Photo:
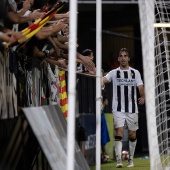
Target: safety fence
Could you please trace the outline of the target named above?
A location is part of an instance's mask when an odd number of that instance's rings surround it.
[[[50,167],[46,158],[43,153],[35,136],[29,124],[22,111],[22,108],[31,107],[36,107],[48,105],[59,105],[65,118],[67,119],[67,113],[68,107],[67,98],[67,94],[68,72],[58,67],[59,66],[50,65],[42,60],[25,55],[24,52],[20,53],[10,50],[11,51],[1,53],[1,79],[1,87],[2,94],[0,108],[1,115],[0,126],[0,135],[1,147],[0,151],[1,159],[1,165],[4,170],[13,169],[22,169],[26,170],[29,169],[50,170]],[[88,157],[88,164],[91,165],[95,164],[95,139],[96,141],[95,129],[96,119],[95,121],[96,101],[96,83],[95,76],[90,76],[89,74],[77,74],[77,80],[76,89],[77,93],[76,106],[77,107],[75,115],[77,117],[77,121],[81,120],[81,126],[85,126],[87,132],[86,153],[86,157]],[[108,93],[111,97],[111,94],[108,90]]]
[[[59,104],[65,118],[67,117],[67,111],[68,107],[67,98],[67,94],[68,72],[56,66],[52,66],[40,59],[25,55],[25,50],[27,49],[22,48],[19,53],[11,50],[8,53],[4,51],[0,53],[0,91],[2,95],[0,97],[0,114],[1,118],[0,123],[0,139],[1,143],[0,156],[1,160],[4,160],[5,165],[10,165],[7,167],[3,167],[4,170],[9,169],[22,169],[27,170],[28,169],[51,170],[47,160],[24,115],[21,109],[27,107],[37,107],[47,105],[52,105]],[[76,112],[77,122],[80,122],[82,126],[86,129],[87,135],[87,139],[85,147],[86,152],[85,153],[89,165],[95,164],[96,120],[95,114],[96,110],[96,85],[95,76],[90,76],[86,74],[77,74],[77,85],[76,83],[77,95]],[[109,104],[106,108],[106,113],[112,113],[111,107],[112,93],[112,84],[107,84],[105,88],[107,98],[109,99]],[[145,141],[140,140],[141,136],[145,136],[146,129],[144,129],[146,126],[143,127],[144,133],[140,128],[138,135],[139,140],[138,144],[143,150],[147,150],[147,138]],[[139,124],[143,125],[146,124],[144,112],[142,109],[141,112]]]

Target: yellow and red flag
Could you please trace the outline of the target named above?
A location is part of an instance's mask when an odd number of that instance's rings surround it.
[[[67,95],[66,82],[65,71],[59,69],[58,71],[59,77],[59,84],[60,88],[59,92],[60,102],[60,106],[62,113],[63,111],[64,116],[66,119],[67,121],[68,113],[68,100]]]
[[[62,2],[64,3],[60,3],[55,6],[48,12],[43,15],[33,23],[23,30],[21,31],[24,37],[18,40],[17,40],[12,44],[11,45],[10,43],[6,45],[11,46],[12,46],[20,44],[26,41],[35,35],[47,22],[48,21],[58,12],[65,6],[66,2]]]

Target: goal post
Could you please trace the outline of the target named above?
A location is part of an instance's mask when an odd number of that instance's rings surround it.
[[[168,27],[164,26],[160,27],[159,26],[155,27],[155,44],[154,42],[155,50],[155,70],[156,74],[155,79],[156,88],[155,86],[156,94],[156,107],[157,125],[158,139],[159,149],[159,153],[161,160],[161,162],[163,169],[170,169],[170,57],[169,53],[170,49],[170,26]],[[156,0],[155,3],[155,24],[159,24],[160,25],[164,23],[164,24],[168,25],[170,22],[170,2],[166,0]]]
[[[150,166],[150,170],[165,170],[170,168],[170,89],[170,66],[169,68],[170,61],[169,54],[170,46],[169,48],[170,43],[168,39],[170,39],[170,27],[168,27],[169,21],[170,4],[165,4],[169,1],[159,0],[139,0],[139,10],[141,31],[143,63],[144,71],[145,99],[147,119],[148,139],[149,144]]]

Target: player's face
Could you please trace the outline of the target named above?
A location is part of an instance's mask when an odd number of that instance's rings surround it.
[[[120,53],[118,59],[118,60],[120,64],[120,66],[125,67],[129,66],[129,63],[130,59],[127,52],[123,51],[121,52]]]

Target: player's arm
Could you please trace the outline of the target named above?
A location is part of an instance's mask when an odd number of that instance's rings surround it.
[[[108,83],[109,83],[109,81],[106,77],[102,77],[102,82],[103,84]]]
[[[138,88],[140,96],[138,100],[138,102],[141,106],[142,105],[145,103],[145,99],[144,86],[143,85],[139,85]]]
[[[101,88],[104,89],[105,87],[105,83],[109,83],[109,81],[106,77],[102,77],[101,80]]]

